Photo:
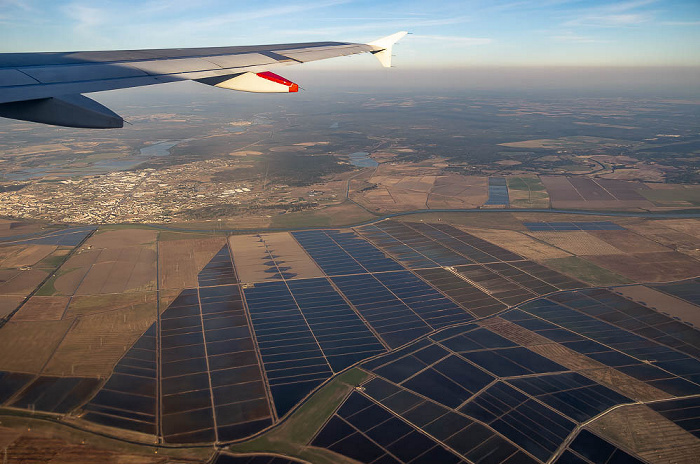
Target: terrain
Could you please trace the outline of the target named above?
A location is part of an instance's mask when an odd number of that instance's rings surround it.
[[[96,136],[68,129],[32,130],[32,125],[4,121],[0,127],[0,445],[6,462],[191,462],[244,463],[467,462],[522,463],[694,462],[700,447],[697,414],[700,389],[700,247],[698,102],[657,98],[571,98],[477,95],[377,95],[347,93],[310,101],[261,105],[243,97],[235,110],[207,97],[184,108],[146,102],[128,107],[133,130]]]

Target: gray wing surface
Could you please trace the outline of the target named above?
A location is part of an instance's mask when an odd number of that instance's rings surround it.
[[[64,126],[99,128],[123,127],[123,120],[106,107],[80,94],[86,93],[150,85],[186,80],[195,80],[213,85],[244,74],[253,75],[283,66],[367,52],[381,55],[389,52],[393,43],[385,40],[398,36],[394,42],[406,34],[402,33],[368,44],[337,42],[322,42],[250,46],[174,49],[37,53],[0,53],[0,116]],[[229,86],[224,88],[246,89]]]

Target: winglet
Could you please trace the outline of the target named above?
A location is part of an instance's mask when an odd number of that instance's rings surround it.
[[[409,33],[405,31],[401,31],[386,37],[374,41],[367,44],[375,48],[371,53],[379,60],[383,67],[391,67],[392,46]]]

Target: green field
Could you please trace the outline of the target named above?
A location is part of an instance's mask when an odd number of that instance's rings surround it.
[[[637,191],[647,199],[659,206],[671,206],[675,207],[694,206],[700,206],[700,187],[696,185],[676,185],[671,189],[641,189]]]
[[[226,450],[236,454],[251,453],[276,453],[299,458],[313,463],[324,464],[353,463],[354,461],[325,449],[308,447],[307,444],[352,391],[354,387],[358,385],[370,376],[360,369],[355,368],[340,375],[316,393],[284,422],[263,435],[242,443],[232,445]]]
[[[569,275],[594,286],[603,286],[634,283],[630,279],[598,266],[584,259],[574,256],[569,257],[549,259],[544,262],[545,265],[559,271]]]

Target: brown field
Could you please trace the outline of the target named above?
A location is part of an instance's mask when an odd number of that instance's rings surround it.
[[[24,300],[25,296],[13,296],[3,295],[0,298],[0,319],[8,315],[18,307],[20,303]]]
[[[110,375],[114,366],[135,341],[156,321],[156,308],[155,299],[153,295],[147,303],[135,305],[127,309],[82,316],[78,318],[65,337],[46,366],[44,374],[51,375],[99,376],[104,377]]]
[[[667,207],[695,207],[700,206],[700,186],[695,185],[662,184],[656,183],[647,184],[649,188],[641,192],[644,197],[658,206]]]
[[[565,251],[538,240],[528,235],[515,231],[491,229],[479,229],[464,227],[462,229],[478,237],[500,246],[504,248],[519,254],[524,257],[535,261],[555,258],[559,258],[571,256],[571,254]]]
[[[616,217],[612,220],[609,216],[597,215],[587,215],[558,213],[536,212],[517,212],[512,214],[520,221],[527,222],[578,222],[601,221],[611,221],[627,228],[627,224],[633,223],[635,224],[640,223],[644,219],[621,217]],[[519,230],[526,230],[524,226]]]
[[[700,275],[700,263],[696,260],[679,252],[638,253],[621,255],[608,255],[588,256],[587,259],[600,266],[608,269],[638,282],[665,282],[684,279]]]
[[[539,345],[544,345],[551,344],[552,340],[538,334],[537,333],[506,320],[499,317],[489,319],[478,322],[480,326],[485,327],[510,340],[523,346],[529,347]]]
[[[269,254],[261,237],[253,235],[235,235],[228,238],[229,242],[234,258],[237,273],[240,281],[244,283],[262,282],[270,280],[281,280],[281,277],[277,276],[277,270]]]
[[[668,394],[645,383],[608,367],[597,361],[543,337],[534,332],[499,318],[483,323],[491,330],[518,343],[522,343],[533,351],[572,370],[577,371],[600,383],[620,392],[635,400],[644,401],[669,398]]]
[[[156,269],[156,253],[154,245],[143,245],[126,247],[102,249],[96,261],[85,276],[76,293],[81,294],[119,293],[136,290],[146,291],[155,289]]]
[[[92,250],[82,249],[70,257],[58,271],[53,285],[56,293],[62,295],[73,295],[76,291],[84,278],[98,258],[102,250]]]
[[[375,188],[357,192],[353,192],[353,199],[374,211],[400,211],[436,208],[472,208],[483,205],[487,198],[487,177],[465,176],[456,174],[442,175],[432,167],[428,168],[381,165],[376,174],[367,180],[368,185],[376,184]]]
[[[5,295],[26,296],[30,294],[49,274],[45,271],[37,269],[32,269],[23,271],[19,270],[0,270],[0,295],[4,297]]]
[[[700,221],[697,219],[674,219],[663,221],[663,225],[667,227],[678,231],[695,237],[700,239]]]
[[[653,204],[637,192],[646,189],[645,185],[639,182],[610,179],[595,179],[580,177],[548,176],[539,176],[546,188],[551,201],[552,207],[566,209],[580,209],[641,208],[645,209],[654,208]]]
[[[427,202],[428,208],[472,208],[483,205],[488,200],[488,181],[487,177],[465,176],[454,174],[437,177],[432,190],[430,190]]]
[[[645,405],[627,405],[613,410],[591,422],[588,427],[602,437],[623,448],[632,451],[650,463],[696,463],[700,452],[700,440],[692,434],[655,411]]]
[[[584,231],[568,231],[564,232],[530,232],[527,234],[537,239],[543,241],[563,250],[575,255],[603,255],[622,254],[622,251],[606,242]]]
[[[526,230],[520,221],[511,213],[489,212],[442,212],[420,213],[402,216],[395,219],[402,222],[430,222],[434,223],[445,222],[460,227],[464,226],[469,227],[487,229],[491,229]]]
[[[33,233],[41,231],[44,228],[42,224],[38,223],[23,222],[19,222],[14,220],[7,220],[3,219],[0,223],[0,237],[10,237],[14,235]]]
[[[511,207],[534,208],[549,208],[549,197],[546,191],[541,192],[537,191],[533,191],[509,189],[509,202]]]
[[[47,296],[32,296],[12,318],[12,322],[31,321],[41,321],[60,320],[62,317],[70,298],[62,296],[53,297]]]
[[[641,223],[631,224],[627,227],[637,233],[674,250],[696,257],[700,258],[700,249],[698,237],[685,232],[687,226],[680,231],[676,229],[679,224],[675,221],[669,221],[669,227],[666,220],[648,220]]]
[[[630,398],[639,401],[650,401],[671,398],[669,394],[623,373],[567,348],[559,344],[552,343],[544,345],[537,345],[530,347],[531,350],[554,361],[591,379],[621,393]]]
[[[371,210],[376,211],[400,211],[426,208],[429,193],[433,187],[440,170],[432,166],[432,162],[406,164],[396,163],[388,163],[380,164],[374,172],[368,174],[372,177],[359,176],[355,179],[363,179],[367,181],[359,183],[355,181],[352,186],[351,198]],[[357,191],[358,186],[361,189],[369,185],[376,185],[375,188]]]
[[[75,296],[71,299],[64,316],[66,319],[107,312],[137,309],[144,311],[149,311],[155,303],[156,292],[146,292],[144,293],[131,293],[107,295],[97,295]]]
[[[602,240],[625,253],[648,252],[665,252],[670,251],[670,249],[628,230],[618,230],[614,231],[588,231],[588,233]]]
[[[22,372],[34,374],[38,374],[49,359],[73,323],[72,319],[59,321],[9,322],[0,329],[0,370],[5,371]],[[85,357],[86,353],[84,351],[81,356]]]
[[[152,447],[128,443],[120,439],[107,438],[110,434],[136,442],[153,442],[152,436],[124,430],[94,426],[88,428],[99,432],[99,434],[66,425],[61,425],[38,418],[2,415],[0,431],[0,446],[7,463],[14,463],[88,464],[100,463],[129,464],[203,463],[211,460],[212,451],[208,448],[199,448],[159,449],[157,455]],[[80,423],[80,428],[84,428],[88,423]],[[78,422],[71,418],[67,418],[69,422]]]
[[[646,305],[658,311],[671,316],[679,318],[684,321],[689,322],[700,328],[700,307],[678,298],[645,286],[639,285],[614,288],[614,291],[628,298]]]
[[[225,237],[213,237],[205,239],[197,239],[175,240],[159,243],[160,285],[162,289],[179,289],[197,287],[197,275],[201,270],[226,243]]]
[[[121,293],[134,290],[143,291],[155,289],[156,263],[155,240],[157,236],[157,231],[130,228],[126,229],[109,230],[95,234],[84,244],[83,248],[66,262],[59,272],[60,276],[56,279],[54,286],[57,291],[65,295],[79,294]]]
[[[155,243],[158,233],[154,230],[129,228],[123,229],[100,231],[93,235],[85,245],[95,248],[117,248],[142,245]]]
[[[229,243],[233,252],[235,265],[241,282],[249,283],[262,282],[272,279],[276,281],[280,277],[273,277],[277,272],[276,264],[284,273],[293,274],[292,278],[309,278],[322,277],[324,274],[316,264],[305,252],[289,233],[275,233],[271,234],[235,236],[229,237]],[[268,251],[275,256],[273,264]]]
[[[561,150],[592,149],[598,147],[618,147],[624,145],[629,145],[630,141],[598,137],[586,136],[567,136],[554,139],[535,139],[515,142],[503,143],[498,145],[515,148],[545,148]]]
[[[26,266],[33,266],[56,250],[59,247],[52,245],[16,245],[10,246],[0,247],[0,268],[18,268]]]
[[[272,217],[271,227],[276,228],[297,228],[301,229],[311,227],[337,227],[353,225],[361,223],[376,217],[362,208],[351,202],[345,202],[340,204],[312,210],[297,212],[293,212],[277,215]]]

